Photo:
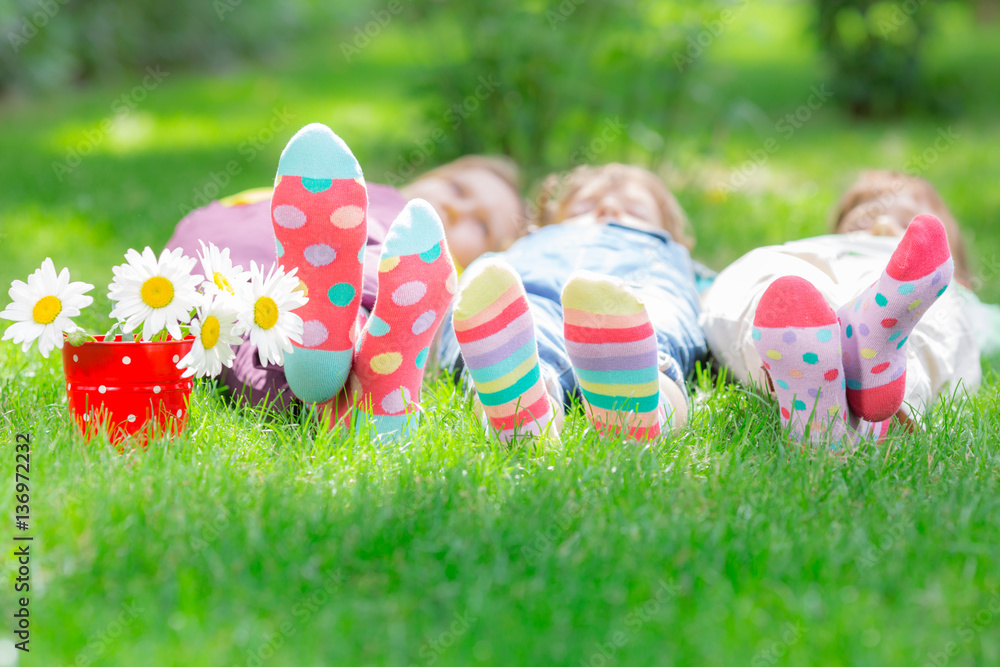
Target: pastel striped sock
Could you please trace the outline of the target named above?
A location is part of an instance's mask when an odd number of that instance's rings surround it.
[[[414,417],[432,340],[457,289],[457,274],[448,248],[442,223],[434,209],[424,199],[411,200],[392,224],[385,238],[380,259],[377,296],[372,313],[358,341],[352,383],[356,390],[353,395],[355,428],[363,421],[370,421],[380,437],[403,433]]]
[[[876,283],[838,310],[842,326],[843,363],[847,379],[847,399],[853,412],[866,420],[875,422],[890,419],[902,405],[905,389],[906,343],[911,332],[923,315],[947,289],[953,274],[953,263],[944,226],[936,217],[928,214],[914,218],[892,256],[885,270]]]
[[[568,352],[583,396],[588,417],[597,430],[608,435],[619,434],[623,429],[630,437],[640,440],[652,440],[660,435],[662,414],[660,393],[656,335],[642,301],[631,293],[624,281],[617,278],[581,271],[570,279],[562,293],[565,338]]]
[[[360,304],[364,248],[367,240],[367,191],[360,167],[347,145],[325,125],[314,123],[301,128],[289,142],[280,157],[271,205],[271,211],[278,261],[287,270],[297,267],[300,280],[310,298],[308,304],[294,311],[305,323],[301,345],[293,343],[293,352],[285,356],[284,369],[291,391],[305,402],[321,402],[333,397],[344,385],[351,367],[354,327]]]
[[[491,427],[502,441],[509,442],[526,435],[535,436],[542,434],[553,418],[553,410],[541,376],[533,322],[521,279],[513,269],[501,260],[486,260],[476,264],[470,279],[459,294],[453,313],[453,325],[464,359]]]
[[[766,290],[756,308],[752,333],[754,344],[775,387],[783,427],[800,439],[808,432],[812,443],[825,439],[838,444],[846,433],[848,415],[844,375],[840,354],[840,326],[834,312],[820,292],[808,280],[795,276],[777,278]]]

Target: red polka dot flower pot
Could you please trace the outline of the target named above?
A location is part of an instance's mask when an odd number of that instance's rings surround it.
[[[102,335],[95,340],[76,346],[64,343],[62,350],[69,408],[85,437],[90,441],[105,428],[113,444],[120,445],[131,436],[140,435],[136,442],[144,446],[150,435],[157,433],[179,433],[186,427],[189,401],[193,384],[190,378],[182,378],[183,370],[177,367],[178,361],[190,351],[195,337],[157,342],[123,341],[120,335],[113,341],[105,341]]]
[[[218,377],[224,367],[231,367],[242,336],[247,335],[256,348],[261,364],[284,364],[284,355],[303,339],[304,323],[295,311],[309,302],[294,268],[287,274],[281,265],[267,269],[252,262],[249,272],[231,262],[229,250],[203,244],[197,259],[185,256],[180,248],[163,250],[158,258],[151,248],[127,250],[124,263],[112,268],[114,278],[108,286],[108,298],[114,305],[109,315],[113,323],[106,336],[92,337],[72,321],[94,300],[86,294],[94,285],[72,280],[66,267],[57,272],[50,257],[25,281],[13,280],[8,291],[11,301],[0,312],[0,319],[11,320],[0,341],[13,341],[26,354],[34,345],[45,359],[57,348],[62,351],[69,409],[88,441],[107,437],[121,450],[128,444],[144,448],[153,434],[178,434],[185,428],[194,377]],[[199,261],[204,275],[192,273]],[[125,331],[127,340],[113,334]]]

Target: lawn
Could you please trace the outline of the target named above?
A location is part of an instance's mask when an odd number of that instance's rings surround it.
[[[527,664],[532,665],[975,665],[1000,663],[999,365],[986,359],[984,387],[970,397],[960,389],[927,415],[925,433],[892,435],[885,443],[843,458],[802,448],[781,435],[774,405],[751,391],[700,374],[691,381],[696,405],[684,434],[649,447],[595,437],[579,414],[570,417],[561,448],[513,451],[483,437],[463,393],[441,377],[428,378],[421,431],[405,444],[379,447],[362,433],[327,432],[305,415],[274,417],[227,405],[210,384],[196,387],[187,433],[129,454],[82,442],[67,414],[61,364],[0,345],[0,449],[13,487],[15,434],[32,433],[32,652],[15,662],[8,629],[0,632],[0,665],[231,665],[250,666]],[[421,66],[405,30],[388,30],[348,67],[335,40],[300,45],[286,60],[218,75],[172,71],[143,88],[143,75],[45,99],[8,101],[0,110],[0,285],[27,275],[47,255],[97,287],[96,313],[109,311],[104,288],[127,247],[162,247],[180,216],[203,196],[220,196],[271,182],[280,149],[300,125],[325,121],[351,144],[371,182],[388,172],[425,132],[419,98],[403,85]],[[804,37],[802,10],[768,2],[750,9],[707,52],[691,102],[672,131],[666,177],[695,224],[697,258],[718,269],[756,245],[822,233],[837,195],[861,168],[913,165],[939,188],[966,230],[982,298],[1000,302],[996,181],[1000,126],[996,113],[996,26],[964,37],[957,22],[936,47],[937,63],[978,62],[967,75],[978,83],[962,117],[857,123],[826,103],[788,137],[775,124],[805,103],[826,72]],[[0,611],[10,629],[16,563],[4,558]],[[942,130],[958,138],[927,158]],[[780,137],[779,150],[755,159],[770,136]],[[14,515],[13,493],[0,494],[2,515]],[[0,539],[12,551],[13,524],[5,521]],[[92,314],[80,322],[98,330],[107,322]]]

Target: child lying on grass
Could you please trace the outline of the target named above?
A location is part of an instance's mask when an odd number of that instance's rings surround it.
[[[836,234],[753,250],[720,273],[703,298],[702,322],[712,354],[742,381],[771,388],[777,395],[782,424],[796,436],[819,442],[855,441],[858,433],[872,431],[883,437],[894,414],[906,423],[949,387],[975,390],[981,379],[979,350],[963,297],[948,287],[954,275],[961,284],[969,279],[959,227],[936,192],[926,181],[886,171],[865,172],[843,197],[836,219]]]
[[[361,306],[367,312],[373,308],[376,298],[379,259],[390,224],[402,211],[408,200],[420,198],[428,202],[442,220],[453,258],[462,267],[483,253],[506,249],[521,234],[523,211],[518,170],[509,159],[486,156],[466,156],[427,172],[399,190],[386,185],[366,183],[367,202],[365,260],[361,286]],[[271,214],[272,188],[259,188],[213,202],[192,211],[180,221],[166,248],[182,248],[187,255],[194,257],[203,242],[229,249],[233,264],[249,267],[251,260],[268,270],[276,261]],[[266,401],[286,407],[292,398],[282,366],[260,364],[255,346],[245,341],[238,349],[232,368],[224,368],[219,381],[254,404]],[[302,396],[306,401],[325,400],[331,396],[321,394]]]
[[[601,167],[578,167],[563,181],[551,178],[542,195],[541,228],[514,243],[507,251],[477,260],[465,271],[451,322],[444,325],[439,352],[443,365],[457,372],[467,369],[491,429],[504,441],[560,430],[565,407],[578,394],[595,429],[643,440],[655,439],[665,427],[679,428],[688,416],[684,377],[708,351],[698,322],[699,306],[683,211],[656,175],[636,167],[612,164]]]

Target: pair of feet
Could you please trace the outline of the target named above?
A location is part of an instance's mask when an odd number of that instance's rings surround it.
[[[303,340],[285,358],[284,370],[291,390],[301,400],[332,408],[337,419],[352,423],[370,419],[379,435],[389,435],[403,430],[415,410],[432,341],[457,287],[457,277],[441,221],[431,206],[422,200],[411,200],[392,224],[384,241],[379,266],[377,298],[368,320],[360,308],[367,229],[367,191],[360,166],[347,145],[325,125],[315,123],[303,127],[287,144],[279,161],[271,208],[278,260],[287,269],[296,268],[309,303],[294,312],[303,319]]]
[[[624,434],[639,441],[657,438],[676,406],[661,400],[656,336],[644,305],[621,280],[581,271],[572,277],[562,292],[565,344],[580,388],[587,417],[598,431],[609,435]],[[554,387],[559,397],[550,397],[541,374],[534,324],[523,284],[517,272],[502,260],[482,261],[471,273],[458,295],[453,315],[454,331],[488,423],[501,440],[511,442],[522,436],[557,435],[557,414],[561,414],[561,388]],[[683,392],[677,389],[674,400],[684,404]]]
[[[912,221],[881,276],[873,285],[834,312],[820,292],[809,282],[799,277],[780,277],[768,287],[757,306],[752,334],[756,348],[775,387],[783,425],[796,436],[834,443],[855,439],[858,421],[881,422],[890,419],[902,405],[905,387],[907,339],[928,308],[946,291],[954,272],[944,224],[932,215],[919,215]]]

